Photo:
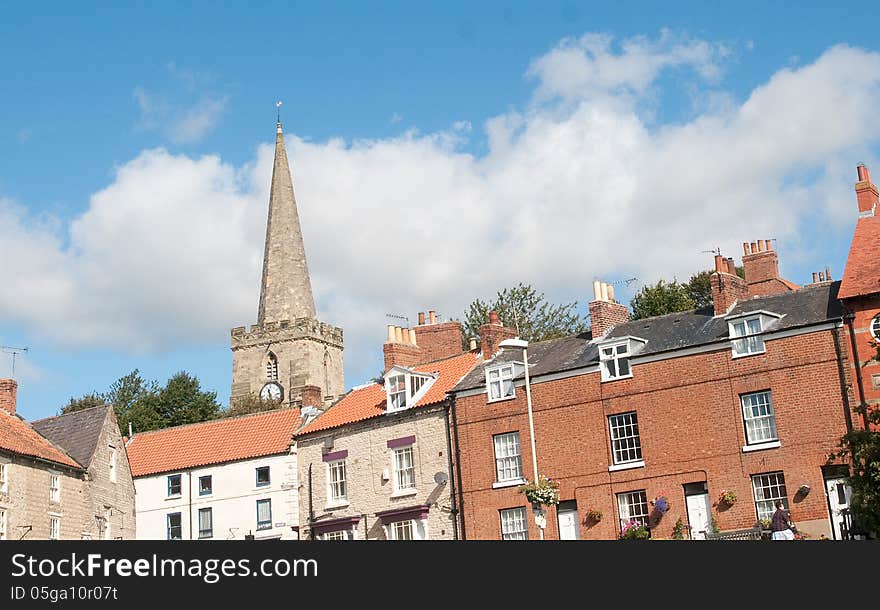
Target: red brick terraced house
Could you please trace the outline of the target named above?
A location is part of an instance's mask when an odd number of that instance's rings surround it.
[[[528,359],[538,473],[560,482],[560,504],[547,510],[544,539],[615,539],[631,520],[647,525],[653,538],[671,538],[680,530],[685,538],[703,539],[707,531],[745,529],[771,517],[775,500],[783,500],[799,530],[811,537],[847,538],[849,525],[840,512],[848,506],[849,490],[842,478],[849,470],[840,459],[829,458],[849,428],[862,425],[854,410],[860,402],[880,403],[880,371],[874,342],[880,332],[880,221],[876,216],[877,192],[864,168],[860,168],[857,189],[860,214],[843,282],[832,281],[828,271],[814,274],[814,283],[801,287],[779,276],[777,254],[769,240],[743,244],[744,280],[736,274],[733,258],[715,257],[712,307],[631,321],[626,306],[614,300],[612,286],[594,282],[595,299],[590,304],[592,333],[535,343],[524,349],[484,343],[484,359],[453,390],[452,431],[458,475],[461,536],[466,539],[537,539],[541,536],[529,504],[517,487],[534,478],[524,371],[525,354]]]

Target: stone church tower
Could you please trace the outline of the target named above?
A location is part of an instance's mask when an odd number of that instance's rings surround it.
[[[328,404],[344,393],[343,364],[343,329],[322,322],[317,319],[290,170],[280,121],[278,121],[274,164],[271,187],[257,324],[249,327],[234,327],[231,332],[231,346],[233,357],[232,400],[252,394],[268,398],[280,398],[285,405],[299,406],[304,386],[311,386],[311,393],[319,388],[324,404]]]

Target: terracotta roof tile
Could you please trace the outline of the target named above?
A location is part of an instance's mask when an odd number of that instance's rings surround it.
[[[136,477],[206,465],[215,464],[287,452],[294,432],[300,424],[300,410],[295,408],[284,408],[278,410],[187,425],[155,431],[135,434],[127,446],[127,451],[132,473]]]
[[[328,429],[334,428],[380,416],[385,414],[386,393],[383,385],[374,383],[351,391],[337,403],[303,429],[297,436]],[[437,379],[422,398],[410,408],[418,408],[443,401],[446,397],[446,392],[456,385],[476,363],[479,357],[477,352],[467,352],[457,356],[413,367],[418,372],[438,374]]]
[[[83,467],[71,457],[38,433],[26,422],[17,416],[0,409],[0,449],[18,454],[37,458],[81,469]]]
[[[880,293],[880,216],[866,216],[858,218],[838,297],[843,298]]]

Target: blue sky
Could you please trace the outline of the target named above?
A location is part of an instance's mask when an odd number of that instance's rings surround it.
[[[194,373],[226,403],[231,375],[228,328],[255,321],[275,100],[283,100],[282,114],[321,319],[345,328],[347,387],[378,373],[386,312],[408,316],[433,307],[444,317],[459,317],[473,297],[487,297],[522,278],[555,300],[589,302],[591,280],[639,277],[638,285],[707,268],[713,247],[739,258],[741,241],[776,238],[783,275],[801,284],[826,264],[840,277],[855,219],[855,164],[877,166],[879,61],[874,7],[776,3],[444,3],[432,7],[411,3],[96,3],[5,6],[0,29],[0,268],[12,281],[0,285],[0,344],[30,348],[17,363],[21,414],[31,419],[53,414],[69,397],[104,388],[134,368],[162,382],[179,369]],[[9,375],[10,358],[0,353],[0,374]],[[392,273],[406,279],[403,287],[391,283]]]

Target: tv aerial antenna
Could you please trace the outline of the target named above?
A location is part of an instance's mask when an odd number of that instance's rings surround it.
[[[410,327],[410,323],[408,317],[406,316],[395,314],[386,314],[386,318],[390,318],[404,321],[406,323],[406,327],[409,328]]]
[[[0,346],[0,351],[6,354],[11,354],[12,366],[12,376],[14,379],[15,373],[15,364],[17,355],[27,353],[29,348],[25,347]]]

